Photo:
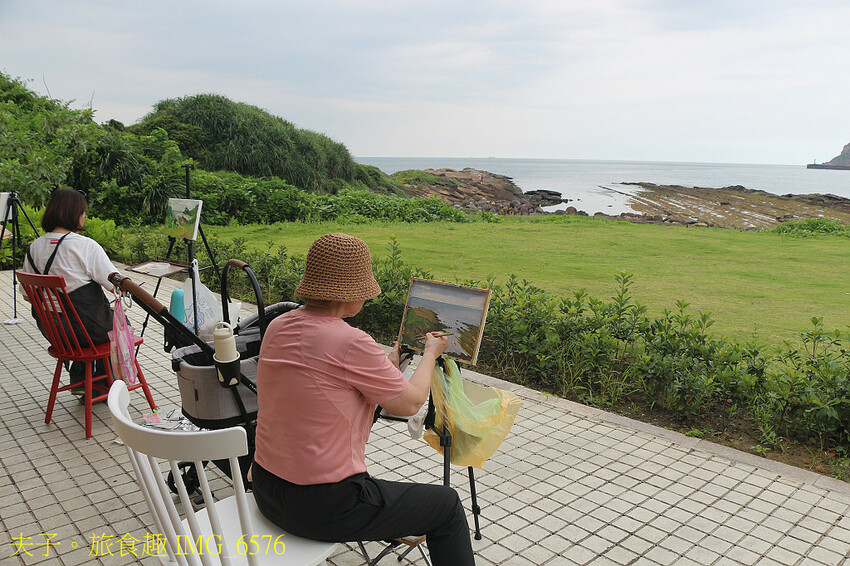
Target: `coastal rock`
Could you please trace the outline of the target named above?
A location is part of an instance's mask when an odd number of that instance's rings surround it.
[[[538,206],[552,206],[567,202],[571,199],[564,199],[560,192],[543,189],[538,189],[525,192],[524,194],[530,201]]]
[[[541,207],[562,202],[560,194],[553,191],[532,191],[531,195],[522,192],[509,177],[467,167],[461,171],[444,168],[442,169],[424,169],[425,172],[454,181],[450,183],[429,185],[404,185],[404,192],[413,197],[436,196],[469,212],[483,211],[503,215],[518,215],[543,214]]]
[[[614,216],[596,212],[595,217],[639,223],[648,223],[669,226],[722,227],[747,230],[768,228],[792,219],[826,217],[850,224],[850,199],[829,194],[778,195],[737,185],[714,188],[642,183],[620,183],[638,188],[622,193],[633,211]],[[432,185],[404,185],[404,191],[411,196],[436,196],[469,213],[485,212],[502,215],[523,215],[546,214],[542,207],[570,202],[555,191],[540,189],[524,192],[515,185],[511,178],[471,168],[460,171],[449,169],[426,169],[425,171],[442,179]],[[553,214],[588,216],[587,212],[569,206]]]
[[[674,185],[659,185],[651,183],[623,183],[641,188],[630,196],[630,207],[643,214],[645,219],[631,221],[659,223],[667,225],[694,225],[697,221],[711,226],[749,230],[769,228],[790,219],[825,217],[832,218],[846,223],[850,222],[850,199],[829,194],[789,195],[778,195],[737,185],[719,188],[689,187]]]

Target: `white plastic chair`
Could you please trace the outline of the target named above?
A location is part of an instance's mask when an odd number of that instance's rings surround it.
[[[161,563],[200,566],[248,564],[252,566],[268,563],[295,566],[312,566],[326,564],[326,559],[335,551],[337,544],[305,539],[286,533],[265,518],[257,508],[252,494],[246,494],[240,473],[235,474],[232,480],[234,494],[220,501],[215,501],[209,486],[203,462],[229,458],[231,470],[239,470],[237,457],[247,454],[248,449],[246,432],[241,426],[211,431],[190,432],[166,431],[137,425],[128,417],[129,394],[123,381],[117,380],[110,388],[108,402],[114,427],[126,447],[133,468],[155,524],[154,534],[163,533],[166,543],[160,557]],[[206,507],[195,513],[177,465],[180,460],[194,461]],[[168,460],[167,472],[172,472],[186,517],[181,520],[157,459]]]

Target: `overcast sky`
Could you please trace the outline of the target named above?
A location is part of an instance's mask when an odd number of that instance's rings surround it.
[[[354,156],[506,157],[793,164],[832,159],[850,139],[850,3],[846,0],[519,0],[500,1],[318,0],[161,1],[157,0],[0,0],[0,71],[31,81],[32,89],[80,108],[92,105],[99,123],[114,118],[128,125],[137,121],[159,100],[210,92],[258,106],[303,128],[321,132],[346,145]]]

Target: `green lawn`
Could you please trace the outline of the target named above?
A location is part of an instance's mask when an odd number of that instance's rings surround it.
[[[614,275],[622,270],[634,274],[633,295],[653,313],[675,308],[677,299],[688,301],[693,310],[712,312],[715,334],[742,339],[756,336],[763,342],[774,343],[796,338],[814,316],[823,317],[826,328],[846,329],[850,321],[850,273],[845,264],[850,247],[848,238],[826,237],[799,239],[767,233],[714,229],[655,226],[571,216],[508,217],[500,224],[475,223],[467,224],[278,224],[266,226],[205,227],[206,233],[228,239],[239,236],[256,247],[267,248],[270,242],[285,246],[290,252],[304,254],[318,235],[337,230],[364,238],[375,257],[385,256],[391,235],[396,234],[405,262],[428,268],[441,280],[494,278],[500,282],[513,273],[552,293],[565,296],[584,287],[594,298],[609,299],[615,286]]]

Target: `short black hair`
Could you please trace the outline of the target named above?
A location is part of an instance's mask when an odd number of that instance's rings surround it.
[[[41,226],[45,232],[52,232],[57,226],[73,232],[80,231],[83,227],[79,225],[81,215],[87,211],[88,204],[84,194],[76,190],[60,188],[53,192],[48,202],[41,221]]]

